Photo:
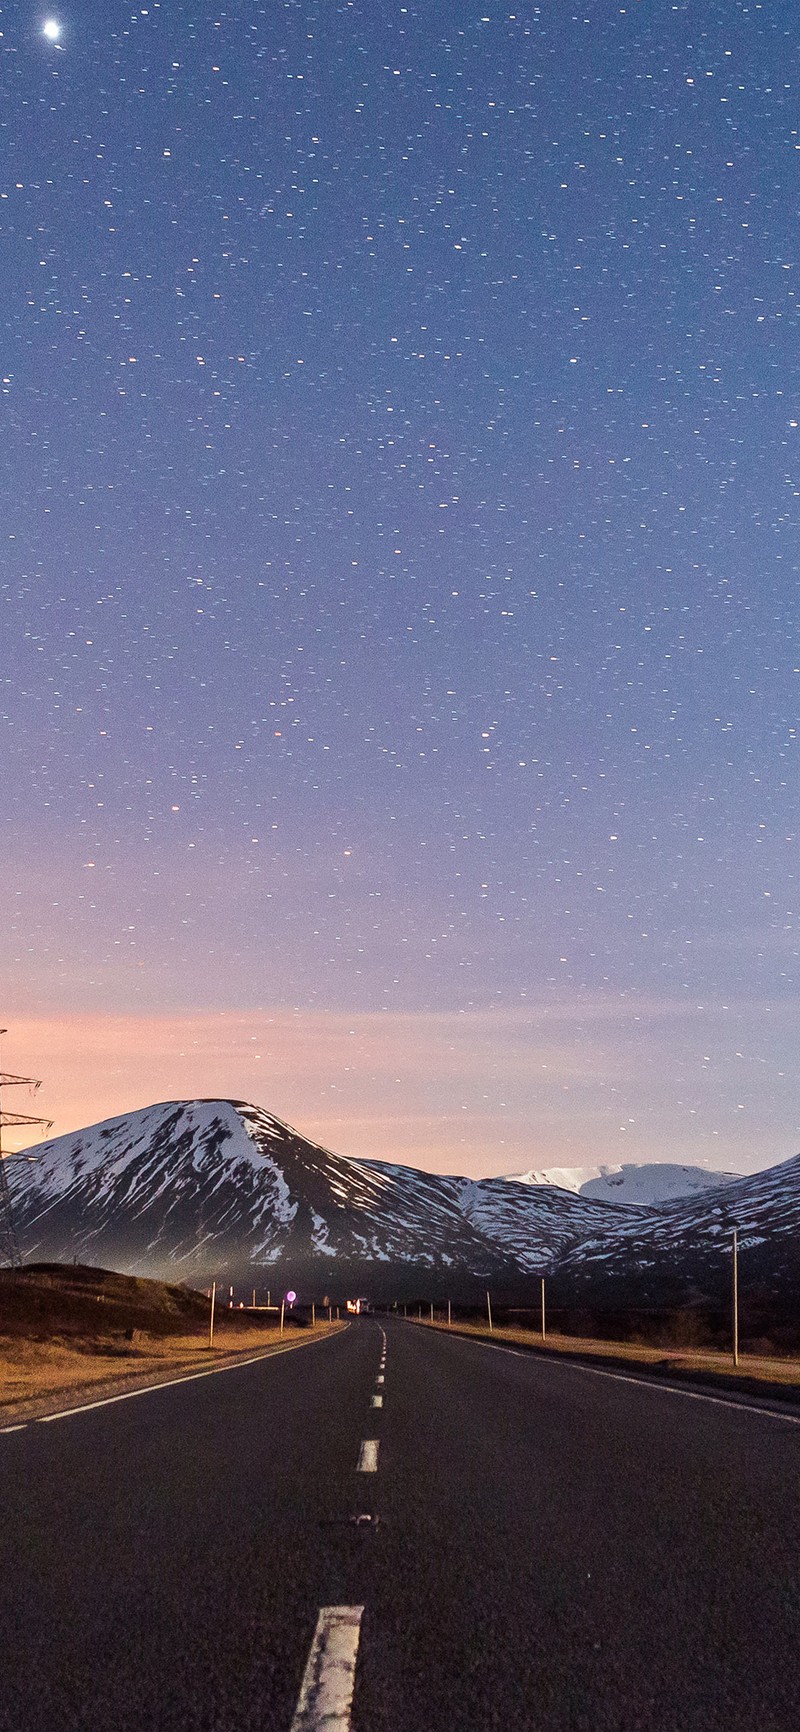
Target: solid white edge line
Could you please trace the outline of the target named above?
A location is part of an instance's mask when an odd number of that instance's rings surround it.
[[[734,1391],[728,1396],[707,1393],[657,1381],[643,1374],[637,1376],[593,1366],[555,1354],[522,1351],[502,1343],[490,1342],[459,1335],[450,1335],[448,1339],[471,1345],[485,1346],[526,1360],[619,1381],[662,1394],[670,1394],[723,1407],[729,1410],[757,1415],[793,1425],[800,1425],[800,1415],[781,1412],[773,1408],[755,1405],[738,1400]]]
[[[364,1608],[360,1606],[321,1607],[304,1674],[299,1697],[290,1732],[349,1732],[361,1619]]]
[[[357,1467],[357,1472],[376,1472],[378,1465],[378,1454],[379,1444],[378,1440],[362,1440]]]
[[[133,1390],[127,1391],[70,1409],[39,1417],[31,1423],[49,1423],[106,1406],[214,1375],[243,1368],[281,1354],[302,1345],[320,1345],[321,1341],[301,1342],[270,1349],[246,1359],[223,1366],[217,1366]],[[325,1337],[320,1339],[329,1340],[333,1337]]]
[[[23,1430],[27,1428],[27,1422],[11,1425],[0,1428],[0,1434],[4,1435]]]

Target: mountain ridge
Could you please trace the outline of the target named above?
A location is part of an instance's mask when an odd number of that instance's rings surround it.
[[[476,1296],[486,1285],[510,1295],[530,1291],[532,1278],[544,1274],[573,1295],[637,1292],[651,1300],[658,1291],[722,1283],[732,1225],[738,1224],[749,1267],[779,1288],[800,1275],[800,1157],[677,1200],[637,1207],[506,1177],[481,1179],[435,1174],[389,1162],[342,1156],[311,1142],[271,1113],[248,1102],[209,1099],[162,1102],[44,1143],[7,1169],[23,1255],[41,1261],[82,1261],[204,1287],[214,1278],[259,1286],[288,1284],[310,1293],[360,1291],[382,1300],[437,1293]]]
[[[434,1174],[392,1163],[341,1156],[313,1143],[267,1111],[246,1102],[210,1099],[162,1102],[41,1144],[8,1171],[18,1231],[25,1256],[54,1261],[79,1258],[161,1278],[165,1271],[207,1283],[223,1266],[241,1279],[285,1265],[300,1279],[315,1280],[342,1260],[355,1276],[387,1287],[409,1268],[453,1281],[516,1278],[546,1266],[602,1219],[610,1222],[620,1211],[555,1192],[533,1203],[529,1189],[506,1181]]]

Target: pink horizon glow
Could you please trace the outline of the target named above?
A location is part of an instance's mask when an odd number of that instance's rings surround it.
[[[456,1013],[370,1013],[255,1011],[34,1015],[10,1016],[2,1068],[44,1078],[36,1104],[16,1106],[54,1119],[53,1137],[163,1100],[205,1097],[243,1099],[264,1107],[335,1152],[476,1177],[525,1169],[602,1162],[669,1160],[754,1171],[796,1152],[781,1136],[781,1124],[754,1144],[748,1125],[721,1111],[717,1134],[697,1135],[682,1102],[673,1100],[665,1083],[652,1106],[659,1083],[657,1058],[641,1053],[630,1016],[613,1023],[582,1005],[580,1038],[575,1040],[575,1010],[565,1006],[560,1016],[533,1009]],[[670,1041],[671,1006],[650,1005],[650,1023],[662,1018],[664,1042]]]

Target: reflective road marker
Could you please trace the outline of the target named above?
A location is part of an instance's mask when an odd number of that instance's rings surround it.
[[[321,1607],[305,1670],[297,1706],[291,1725],[291,1732],[350,1732],[355,1671],[363,1606]]]
[[[378,1451],[379,1445],[378,1440],[364,1440],[361,1445],[357,1467],[358,1472],[376,1472],[378,1464]]]

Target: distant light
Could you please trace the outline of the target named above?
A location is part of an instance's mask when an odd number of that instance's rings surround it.
[[[57,20],[51,18],[46,20],[43,25],[43,34],[50,42],[56,42],[60,37],[62,28],[60,24]]]
[[[297,1295],[295,1291],[289,1290],[286,1294],[286,1300],[290,1305],[294,1303],[297,1299]]]

